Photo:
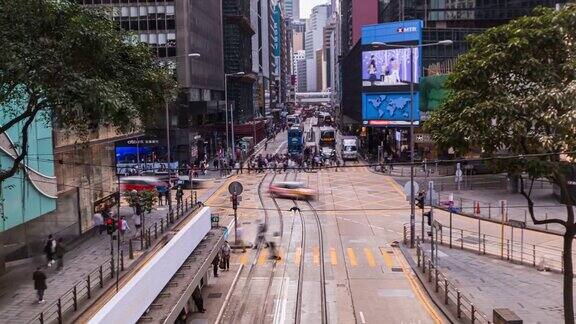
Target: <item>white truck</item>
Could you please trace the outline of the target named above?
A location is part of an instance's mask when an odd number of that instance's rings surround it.
[[[358,158],[358,138],[355,136],[343,136],[341,139],[341,155],[342,159],[349,160],[357,160]]]

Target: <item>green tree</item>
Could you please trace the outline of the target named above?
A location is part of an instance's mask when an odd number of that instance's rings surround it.
[[[135,208],[137,202],[139,202],[143,212],[146,213],[151,213],[155,204],[157,203],[158,199],[157,200],[158,192],[155,190],[143,190],[145,191],[140,191],[134,194],[133,192],[124,192],[123,195],[130,207]]]
[[[433,112],[426,126],[438,144],[444,148],[452,147],[462,155],[473,147],[481,149],[485,155],[495,156],[502,152],[511,156],[524,154],[524,158],[496,158],[494,165],[498,170],[507,171],[509,175],[517,177],[520,183],[520,193],[526,198],[530,216],[535,225],[556,223],[565,227],[563,256],[564,270],[564,314],[566,323],[574,323],[572,242],[576,233],[574,214],[574,198],[568,192],[567,175],[572,172],[576,138],[576,6],[568,5],[559,11],[539,8],[530,16],[520,18],[505,25],[490,29],[480,35],[470,37],[471,50],[460,57],[453,73],[448,77],[447,84],[449,94],[438,111]],[[531,192],[533,181],[538,178],[546,178],[560,188],[566,209],[566,218],[543,219],[542,215],[535,215]]]
[[[22,167],[21,163],[27,154],[28,134],[30,126],[35,119],[42,118],[47,123],[52,123],[81,140],[86,139],[89,133],[99,127],[112,127],[121,133],[131,132],[150,122],[167,98],[173,94],[175,82],[169,70],[160,66],[146,45],[136,42],[133,35],[120,31],[116,23],[112,21],[110,12],[96,9],[87,9],[70,1],[60,0],[0,0],[0,92],[0,120],[5,120],[0,126],[0,135],[13,127],[20,129],[21,139],[17,156],[10,167],[0,170],[0,182],[12,176]]]

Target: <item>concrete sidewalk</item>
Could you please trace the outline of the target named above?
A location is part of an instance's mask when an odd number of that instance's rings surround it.
[[[59,270],[53,268],[46,268],[46,261],[44,256],[38,256],[30,262],[24,263],[7,269],[7,273],[0,278],[0,316],[3,322],[12,323],[27,323],[41,312],[47,309],[61,296],[71,289],[78,282],[85,279],[87,275],[109,260],[110,256],[110,237],[105,232],[100,235],[97,234],[88,239],[72,250],[67,252],[64,258],[64,267]],[[32,274],[37,266],[41,266],[47,275],[47,288],[44,298],[47,302],[39,305],[36,300],[36,294],[33,288]],[[128,267],[137,260],[139,252],[135,252],[135,259],[129,260],[127,253],[127,241],[138,234],[131,220],[133,212],[131,207],[122,206],[120,214],[127,217],[131,230],[124,238],[124,267]],[[149,214],[146,214],[146,226],[166,217],[168,210],[167,206],[159,206]],[[215,181],[209,188],[196,190],[199,201],[204,201],[218,188],[222,185],[223,181]],[[185,198],[190,197],[191,191],[185,190]],[[173,201],[173,208],[177,207]]]
[[[534,268],[518,265],[487,256],[480,256],[474,253],[440,246],[438,254],[439,258],[438,266],[441,271],[462,291],[464,295],[472,301],[476,307],[491,319],[493,308],[509,308],[527,323],[563,323],[562,282],[562,275],[550,272],[538,271]],[[430,255],[430,245],[424,245],[425,252]]]

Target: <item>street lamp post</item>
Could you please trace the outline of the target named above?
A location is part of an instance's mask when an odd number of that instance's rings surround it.
[[[410,52],[410,111],[409,115],[410,123],[409,136],[410,140],[409,144],[410,150],[410,226],[410,247],[415,248],[415,209],[414,164],[414,120],[413,116],[414,106],[414,82],[415,74],[414,76],[413,53],[414,49],[418,48],[441,45],[446,46],[450,45],[454,42],[451,40],[443,40],[435,43],[411,45],[407,45],[389,44],[381,42],[372,42],[371,45],[382,46],[397,48],[409,48]],[[424,237],[424,221],[422,218],[422,234]],[[421,240],[425,240],[423,236]]]
[[[232,131],[231,139],[229,139],[228,120],[228,92],[227,83],[228,77],[233,76],[241,76],[245,75],[245,72],[236,72],[238,73],[225,74],[225,105],[226,105],[225,109],[226,115],[225,113],[226,123],[226,139],[227,153],[231,154],[233,160],[235,160],[234,143],[234,124],[232,108],[230,108],[231,116],[231,133]],[[230,147],[229,149],[228,145],[231,144],[232,151],[230,153]]]
[[[168,174],[168,190],[170,190],[171,176],[171,154],[170,131],[170,124],[169,103],[167,98],[165,104],[166,131],[167,156]],[[193,58],[198,58],[202,55],[198,53],[190,53],[184,57]],[[172,211],[172,207],[170,201],[167,201],[168,205],[169,213],[173,212]],[[175,59],[179,57],[177,56]],[[167,196],[170,197],[170,195]]]

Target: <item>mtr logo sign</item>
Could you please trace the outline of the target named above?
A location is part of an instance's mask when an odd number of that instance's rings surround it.
[[[397,32],[400,33],[417,32],[417,28],[414,26],[410,26],[412,27],[401,27],[397,28]]]

